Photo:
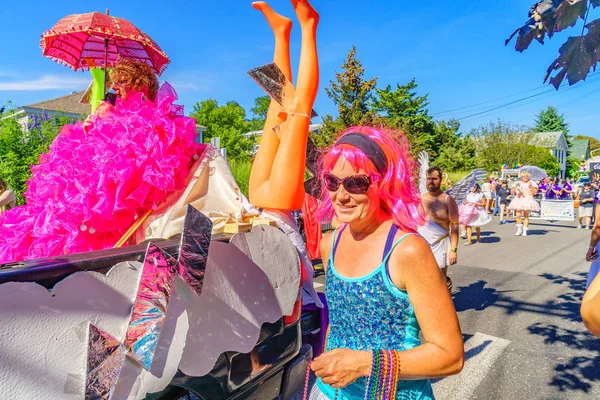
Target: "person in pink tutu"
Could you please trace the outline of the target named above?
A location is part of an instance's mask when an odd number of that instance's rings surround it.
[[[0,216],[0,263],[12,262],[109,248],[113,247],[138,218],[153,210],[163,207],[172,194],[185,188],[187,176],[201,149],[201,145],[195,144],[195,119],[184,117],[182,107],[173,104],[177,97],[173,89],[166,83],[159,89],[156,76],[150,67],[143,63],[126,60],[121,60],[110,73],[117,98],[115,106],[105,101],[86,121],[64,126],[50,147],[48,153],[40,156],[38,165],[32,166],[32,175],[27,184],[29,189],[24,193],[26,205],[6,211]]]
[[[530,174],[526,171],[522,171],[520,175],[521,180],[515,184],[511,191],[514,197],[508,207],[509,210],[515,210],[516,215],[517,229],[515,236],[527,236],[529,223],[529,215],[531,211],[540,211],[540,207],[538,203],[534,198],[537,192],[538,188],[537,184],[530,180]]]

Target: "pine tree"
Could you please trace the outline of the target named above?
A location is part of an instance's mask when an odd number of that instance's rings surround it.
[[[567,151],[566,156],[569,160],[572,141],[571,136],[568,134],[569,130],[563,114],[559,114],[558,110],[554,106],[549,106],[543,110],[536,116],[535,123],[534,132],[562,132],[564,135],[567,142]]]
[[[349,126],[358,125],[363,125],[372,122],[373,116],[370,105],[373,97],[377,79],[376,77],[366,80],[363,78],[364,74],[364,69],[361,62],[356,56],[356,49],[353,45],[341,67],[343,71],[335,73],[335,80],[330,81],[329,87],[325,89],[329,98],[331,98],[338,109],[339,116],[336,118],[330,115],[325,115],[323,126],[318,135],[314,135],[313,139],[318,147],[322,147],[332,144],[338,133]]]
[[[535,125],[534,132],[563,132],[567,138],[569,133],[568,125],[565,121],[563,114],[559,114],[558,110],[554,106],[550,106],[545,109],[541,111],[536,117],[535,121]]]

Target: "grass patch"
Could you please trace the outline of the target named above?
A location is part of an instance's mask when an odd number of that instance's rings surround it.
[[[247,197],[248,197],[249,180],[251,172],[252,164],[252,160],[230,160],[229,165],[231,170],[242,193]]]
[[[453,172],[447,172],[449,180],[451,180],[455,183],[456,183],[461,179],[470,173],[472,171],[457,171]]]

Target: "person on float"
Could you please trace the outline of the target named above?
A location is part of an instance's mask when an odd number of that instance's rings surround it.
[[[507,208],[510,210],[514,210],[516,214],[516,225],[517,231],[514,236],[522,236],[526,237],[528,233],[529,219],[529,215],[531,211],[540,211],[540,206],[534,198],[537,192],[538,187],[534,182],[530,180],[530,174],[526,171],[522,171],[520,175],[521,181],[517,182],[511,191],[514,197]]]
[[[486,201],[479,185],[476,183],[459,208],[459,215],[465,213],[470,208],[475,207],[476,215],[468,221],[465,227],[466,237],[467,241],[464,246],[468,246],[472,244],[472,233],[474,227],[476,231],[476,242],[481,244],[481,226],[485,225],[490,222],[491,222],[492,218],[488,213],[485,207]]]
[[[16,207],[16,197],[14,191],[11,190],[6,183],[1,177],[0,180],[0,216],[3,211],[12,209],[12,208]]]
[[[64,126],[50,147],[48,153],[40,156],[39,165],[32,166],[32,177],[27,181],[28,189],[25,193],[26,205],[4,212],[0,217],[0,262],[9,262],[103,249],[113,247],[138,218],[165,203],[169,195],[185,187],[188,173],[197,156],[200,146],[195,143],[195,120],[183,116],[183,109],[172,104],[178,97],[167,83],[159,90],[157,77],[149,66],[144,63],[123,59],[111,71],[113,86],[118,97],[115,105],[105,102],[83,122]]]
[[[325,235],[320,245],[326,271],[326,295],[328,300],[330,325],[325,352],[314,360],[311,367],[318,379],[306,399],[363,399],[372,393],[386,399],[434,399],[429,379],[459,373],[463,364],[463,343],[456,313],[443,276],[427,242],[414,233],[424,221],[418,191],[414,184],[413,167],[406,138],[401,134],[368,127],[352,127],[342,133],[334,145],[322,158],[323,197],[318,215],[324,220],[331,220],[335,215],[343,226]],[[418,337],[421,328],[424,339],[422,343]]]

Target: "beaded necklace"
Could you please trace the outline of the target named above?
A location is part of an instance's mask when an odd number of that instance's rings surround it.
[[[398,384],[401,371],[400,352],[393,350],[372,350],[372,360],[370,373],[367,379],[365,390],[365,400],[388,400],[396,398]],[[303,400],[308,400],[309,384],[310,374],[312,361],[308,363],[305,378]],[[336,389],[334,400],[337,400],[339,395],[339,389]]]

